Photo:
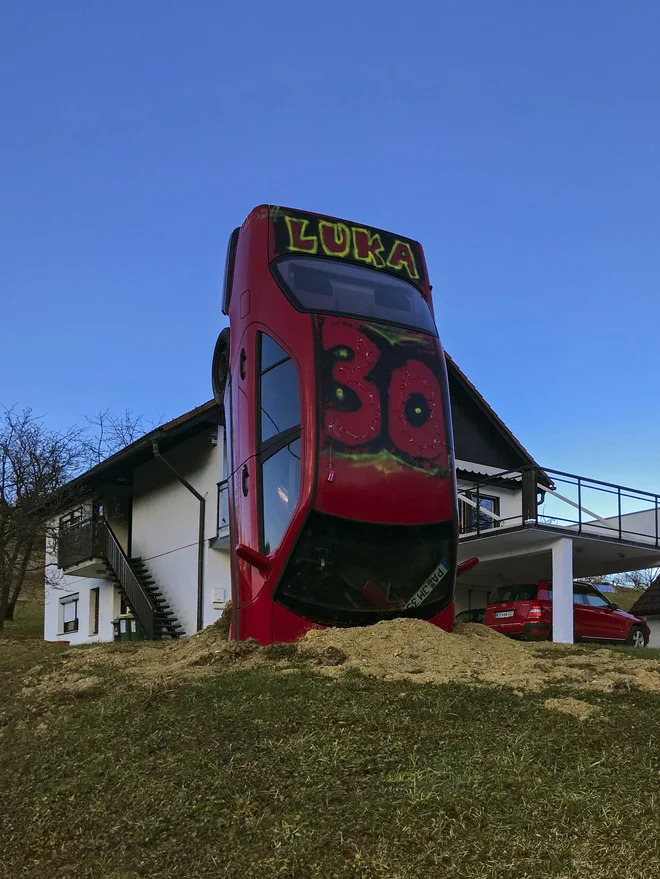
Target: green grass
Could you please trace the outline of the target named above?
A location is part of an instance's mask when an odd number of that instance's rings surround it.
[[[644,592],[641,590],[629,588],[623,588],[615,591],[615,592],[608,595],[612,602],[616,603],[621,610],[629,611]]]
[[[15,619],[11,621],[5,621],[3,629],[0,633],[0,638],[21,639],[44,639],[44,613],[43,602],[27,601],[18,603],[15,612]]]
[[[287,675],[270,668],[221,672],[193,681],[137,687],[109,665],[93,669],[97,684],[77,697],[58,690],[26,697],[22,688],[65,666],[67,652],[52,645],[17,644],[0,657],[0,877],[43,879],[134,879],[138,877],[243,879],[356,877],[380,879],[575,877],[637,879],[660,869],[657,834],[660,698],[640,693],[579,695],[598,706],[600,712],[585,722],[541,707],[548,695],[567,695],[561,688],[521,698],[507,689],[384,683],[352,671],[333,681],[305,668]]]
[[[560,649],[562,656],[589,656],[598,651],[607,650],[614,654],[625,655],[635,659],[644,660],[660,660],[660,648],[637,648],[620,644],[592,643],[582,643],[571,645],[544,646],[543,642],[538,642],[538,646],[534,645],[534,652],[539,658],[548,659],[558,658]]]

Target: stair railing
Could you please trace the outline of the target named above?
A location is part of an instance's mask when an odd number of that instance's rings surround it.
[[[131,567],[130,562],[111,528],[105,519],[100,519],[99,524],[106,526],[102,529],[105,539],[105,554],[107,561],[124,591],[127,601],[138,619],[149,639],[153,639],[155,632],[155,613],[154,608],[139,579]]]

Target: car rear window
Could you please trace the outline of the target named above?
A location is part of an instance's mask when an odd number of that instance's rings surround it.
[[[501,587],[497,589],[491,603],[510,602],[536,600],[538,592],[538,586],[535,584],[520,585]]]

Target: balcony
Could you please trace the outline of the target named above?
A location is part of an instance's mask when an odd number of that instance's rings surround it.
[[[491,582],[550,578],[549,550],[559,537],[566,537],[572,540],[575,576],[594,576],[655,566],[660,563],[660,495],[550,469],[531,466],[479,478],[469,485],[460,487],[458,494],[462,512],[460,532],[460,558],[478,555],[483,562],[475,569],[475,578]]]
[[[177,638],[183,634],[182,627],[160,589],[151,576],[142,557],[128,559],[109,523],[102,516],[78,522],[62,530],[58,537],[58,566],[68,575],[102,578],[113,582],[126,598],[132,612],[139,621],[149,639],[159,639],[164,637]]]
[[[68,575],[106,579],[110,578],[104,561],[107,551],[107,531],[104,521],[98,518],[90,518],[79,522],[65,529],[61,530],[57,538],[57,547],[58,567]]]

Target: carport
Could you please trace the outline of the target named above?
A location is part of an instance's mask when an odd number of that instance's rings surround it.
[[[659,538],[660,496],[545,469],[526,468],[518,471],[498,475],[497,479],[520,484],[519,509],[505,519],[481,508],[481,515],[494,519],[491,524],[461,536],[459,547],[459,563],[476,555],[481,562],[459,581],[462,589],[478,589],[482,594],[508,584],[546,580],[553,582],[553,641],[573,644],[573,581],[580,578],[631,571],[660,565],[660,542]],[[467,496],[476,498],[492,489],[493,481],[491,477],[478,481]],[[601,515],[593,510],[598,506],[592,501],[596,492],[602,494]],[[623,510],[632,500],[639,505],[635,512]],[[613,504],[616,510],[615,515],[608,515]],[[591,494],[588,504],[582,499]]]

